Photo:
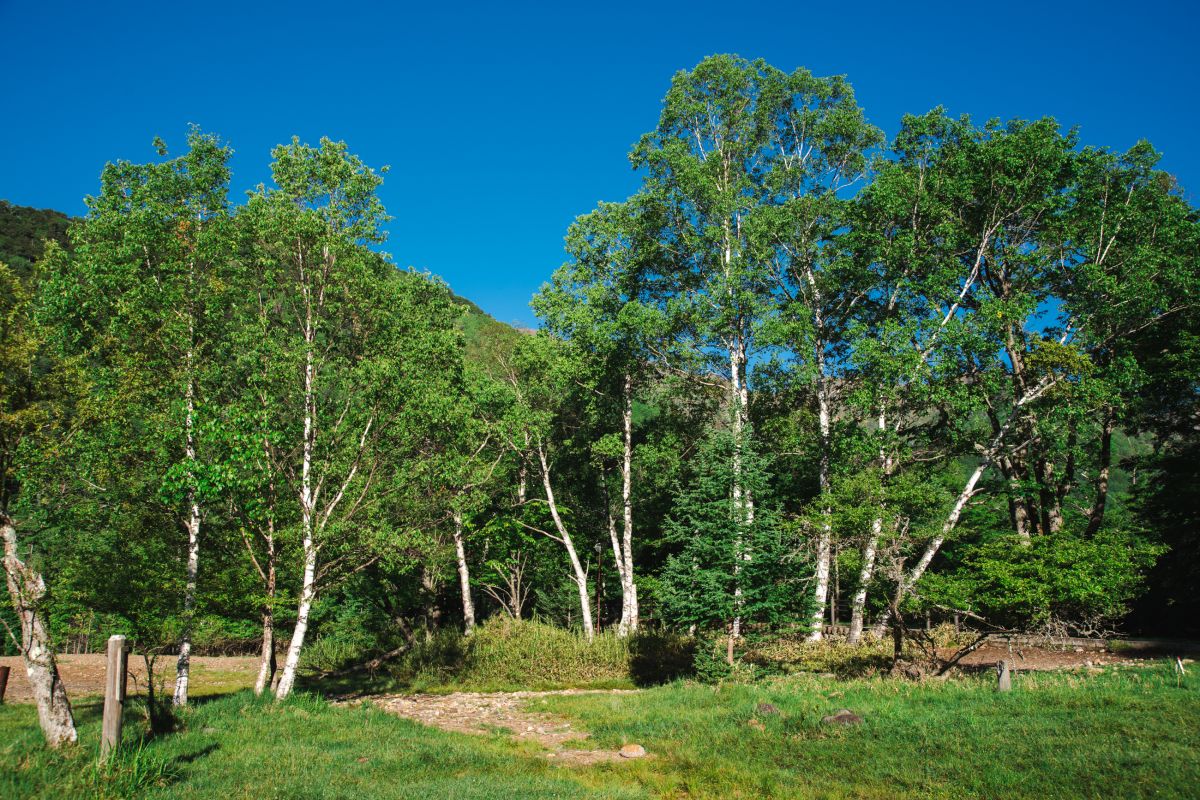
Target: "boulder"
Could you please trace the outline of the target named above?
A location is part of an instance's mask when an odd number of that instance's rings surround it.
[[[847,726],[860,725],[864,720],[864,718],[847,709],[842,709],[832,715],[828,715],[822,718],[822,724]]]
[[[639,744],[626,744],[619,751],[619,755],[624,758],[634,759],[635,758],[641,758],[646,756],[646,751],[644,747]]]

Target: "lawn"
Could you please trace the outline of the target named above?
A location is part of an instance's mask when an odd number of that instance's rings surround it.
[[[752,685],[673,684],[634,694],[559,696],[536,701],[542,709],[570,716],[593,734],[593,747],[641,743],[652,757],[584,768],[559,767],[539,757],[535,748],[502,737],[474,737],[426,728],[369,707],[335,707],[313,697],[300,697],[281,705],[258,701],[243,692],[201,702],[185,714],[181,731],[140,743],[141,726],[132,718],[127,726],[124,754],[107,771],[93,767],[98,728],[98,708],[80,707],[82,746],[62,755],[43,750],[32,706],[0,707],[0,792],[4,797],[291,798],[702,798],[1195,797],[1200,790],[1200,679],[1194,673],[1179,681],[1161,661],[1158,666],[1071,673],[1019,674],[1012,694],[997,695],[988,676],[914,683],[878,679],[843,681],[800,675]],[[866,718],[861,726],[842,728],[821,724],[821,717],[847,707]]]

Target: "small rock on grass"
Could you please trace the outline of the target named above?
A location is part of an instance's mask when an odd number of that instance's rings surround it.
[[[825,724],[849,726],[862,724],[864,718],[847,709],[842,709],[832,715],[828,715],[822,718],[822,723]]]
[[[630,759],[646,757],[646,751],[644,747],[639,744],[627,744],[620,749],[619,754],[621,757]]]

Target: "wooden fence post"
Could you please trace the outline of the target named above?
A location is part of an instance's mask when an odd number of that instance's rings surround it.
[[[3,704],[10,672],[10,666],[0,666],[0,704]]]
[[[127,656],[126,637],[122,635],[113,635],[108,639],[106,677],[101,739],[100,760],[104,760],[119,747],[121,740],[122,721],[126,690]]]
[[[1001,660],[996,664],[997,676],[997,692],[1010,692],[1012,689],[1010,666],[1008,660]]]

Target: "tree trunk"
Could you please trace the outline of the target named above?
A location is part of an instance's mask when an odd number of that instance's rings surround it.
[[[184,596],[183,627],[178,658],[173,700],[175,706],[186,706],[188,699],[191,642],[196,600],[199,556],[199,539],[201,518],[195,483],[195,471],[196,455],[194,429],[194,381],[189,378],[186,393],[185,444],[188,466],[188,499],[189,515],[187,524],[188,540],[188,552]],[[193,352],[189,349],[187,359],[190,368]]]
[[[882,490],[894,467],[894,460],[888,453],[888,444],[885,439],[879,450],[881,477],[881,498],[879,512],[872,522],[872,528],[868,539],[863,548],[863,556],[858,585],[853,596],[851,619],[847,637],[848,643],[855,644],[860,641],[864,625],[866,600],[869,585],[874,575],[876,557],[883,526],[884,502]],[[878,430],[882,436],[887,430],[888,426],[886,409],[881,406],[877,418]]]
[[[47,591],[42,576],[19,559],[15,523],[5,514],[0,511],[0,535],[3,539],[5,572],[8,591],[21,628],[21,653],[30,685],[37,706],[40,725],[48,745],[53,748],[78,741],[70,703],[59,674],[52,646],[42,612],[38,606]]]
[[[1099,459],[1099,470],[1096,485],[1096,496],[1089,517],[1086,535],[1090,537],[1098,533],[1103,523],[1105,512],[1109,483],[1112,455],[1112,438],[1115,427],[1115,412],[1110,406],[1106,411],[1102,428]]]
[[[475,611],[471,593],[469,569],[466,558],[461,511],[454,509],[453,514],[454,531],[453,532],[458,573],[463,606],[464,626],[464,633],[469,636],[475,627]]]
[[[830,475],[831,420],[827,387],[824,375],[825,362],[823,349],[819,341],[815,353],[818,372],[816,391],[817,395],[820,442],[819,476],[819,488],[822,505],[821,512],[822,518],[817,547],[814,599],[815,607],[812,618],[812,629],[808,637],[809,642],[822,640],[822,630],[829,590],[830,566],[832,539],[832,511],[830,503]],[[821,320],[819,314],[817,318],[818,326]]]
[[[567,552],[580,598],[581,618],[585,636],[589,642],[594,639],[591,608],[586,575],[571,538],[559,514],[553,491],[549,466],[542,443],[539,438],[537,449],[547,501],[560,540]]]
[[[968,479],[937,536],[929,542],[917,563],[907,578],[901,573],[897,590],[896,603],[901,602],[906,594],[921,578],[946,538],[956,526],[967,503],[974,494],[976,485],[990,464],[1007,427],[1006,425],[993,440],[993,445]],[[891,613],[889,609],[877,623],[875,630],[876,636],[882,636],[887,626]]]
[[[192,629],[195,612],[199,554],[199,537],[200,519],[198,505],[193,502],[188,526],[189,540],[184,602],[184,622],[178,659],[173,701],[176,706],[185,706],[188,701],[188,694]]]
[[[305,562],[302,586],[298,607],[297,617],[281,677],[276,690],[276,700],[282,700],[289,696],[293,689],[300,656],[306,635],[311,607],[315,596],[316,551],[307,521],[304,543]]]
[[[878,544],[882,530],[882,518],[877,516],[873,521],[871,534],[864,547],[862,568],[859,577],[859,582],[852,600],[852,614],[847,639],[849,643],[854,644],[860,641],[864,623],[865,605],[867,596],[868,586],[873,577]]]
[[[636,584],[634,574],[632,549],[633,527],[632,492],[632,428],[633,394],[632,377],[628,373],[624,376],[622,417],[623,427],[622,493],[623,519],[623,537],[618,570],[622,588],[622,617],[618,632],[621,637],[637,631],[639,624],[639,615]]]
[[[739,333],[729,349],[731,379],[730,383],[734,448],[732,463],[732,499],[735,513],[742,525],[753,525],[754,507],[751,492],[743,485],[742,470],[742,449],[748,425],[748,388],[745,381],[746,355],[744,337]],[[741,562],[751,556],[744,551],[743,540],[740,534],[734,544],[734,599],[735,615],[732,621],[730,646],[732,654],[733,641],[741,636],[742,618],[740,611],[742,606],[742,591],[740,583]]]
[[[315,503],[312,486],[312,464],[316,440],[315,419],[316,413],[314,349],[315,335],[310,308],[307,316],[305,329],[306,351],[304,405],[305,403],[301,480],[301,515],[303,539],[304,568],[297,617],[281,677],[276,692],[276,699],[285,699],[291,692],[295,683],[296,672],[308,625],[308,619],[315,593],[317,547],[314,539]]]
[[[275,675],[277,666],[275,648],[273,610],[276,587],[276,563],[273,528],[273,519],[268,522],[266,581],[266,591],[267,599],[262,612],[263,625],[260,669],[256,681],[254,690],[256,695],[260,695],[270,687]]]

